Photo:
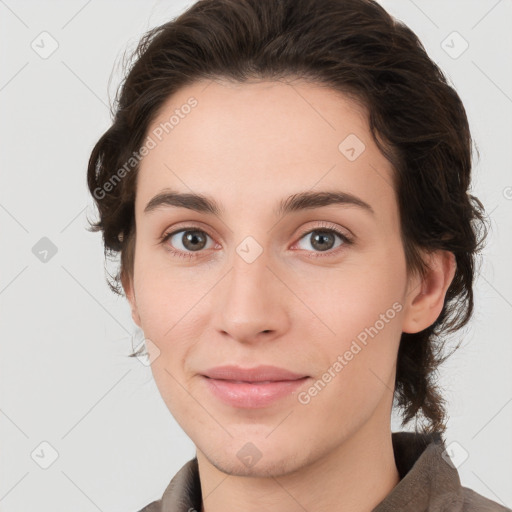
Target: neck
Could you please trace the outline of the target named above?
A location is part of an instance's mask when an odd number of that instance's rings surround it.
[[[219,470],[198,450],[197,454],[203,499],[202,512],[232,512],[236,511],[259,512],[263,510],[270,512],[296,511],[325,512],[340,508],[345,512],[369,512],[381,502],[399,482],[399,476],[395,463],[390,429],[372,430],[367,423],[334,450],[291,473],[284,474],[278,477],[262,478],[227,475]]]

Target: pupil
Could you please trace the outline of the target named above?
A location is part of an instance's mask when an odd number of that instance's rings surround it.
[[[328,250],[325,246],[325,242],[328,241],[329,237],[332,238],[332,235],[328,233],[320,233],[314,237],[314,241],[313,244],[318,248],[321,250]],[[317,242],[318,238],[320,241],[320,243]]]
[[[200,243],[202,238],[204,242],[204,237],[203,237],[197,232],[188,232],[188,234],[185,234],[184,237],[185,239],[184,244],[188,249],[193,250],[199,249],[196,247],[194,247],[194,244]],[[189,247],[189,243],[191,243],[193,247]]]

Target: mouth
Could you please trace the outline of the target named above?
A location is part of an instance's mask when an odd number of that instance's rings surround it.
[[[247,381],[239,380],[219,379],[213,379],[216,380],[222,380],[228,382],[239,384],[243,384],[243,383],[255,385],[259,385],[272,383],[277,382],[293,382],[291,381],[285,381],[287,380],[279,381],[273,381],[269,380],[265,381]],[[207,377],[205,378],[209,378],[211,377]]]
[[[262,365],[252,368],[245,369],[241,367],[232,365],[226,365],[212,368],[204,372],[204,376],[214,379],[235,381],[236,382],[265,382],[288,381],[297,380],[308,376],[304,374],[297,373],[287,369],[274,366]]]
[[[260,381],[256,382],[236,381],[204,377],[205,384],[211,393],[218,399],[224,403],[233,407],[249,409],[263,408],[284,400],[289,399],[302,387],[309,377],[292,380],[278,381]]]

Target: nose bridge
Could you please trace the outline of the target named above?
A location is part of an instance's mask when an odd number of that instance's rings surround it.
[[[271,300],[272,287],[269,282],[270,279],[276,279],[267,267],[268,263],[267,253],[262,251],[260,254],[255,254],[256,248],[249,242],[244,242],[237,247],[233,260],[231,275],[228,281],[229,285],[228,299],[226,306],[230,303],[237,306],[240,312],[246,309],[251,310],[255,313],[257,308],[261,308],[262,304],[268,304]]]
[[[236,247],[236,251],[233,255],[231,268],[218,303],[218,323],[217,328],[240,340],[249,340],[263,331],[280,329],[280,321],[285,314],[281,295],[280,284],[272,271],[266,266],[270,263],[266,252],[254,239],[246,238]]]

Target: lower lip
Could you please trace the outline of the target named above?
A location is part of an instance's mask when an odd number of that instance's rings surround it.
[[[234,407],[247,408],[261,408],[269,405],[279,399],[290,395],[299,388],[302,387],[309,377],[288,381],[276,381],[265,383],[255,383],[239,382],[202,377],[208,387],[214,395],[224,402]]]

